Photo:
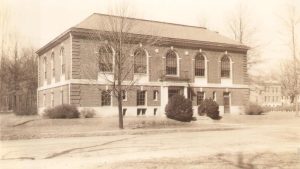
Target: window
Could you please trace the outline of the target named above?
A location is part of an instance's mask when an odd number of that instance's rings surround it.
[[[217,100],[216,93],[217,92],[213,91],[213,100],[216,101]]]
[[[157,112],[157,108],[154,108],[154,116],[156,116]]]
[[[146,113],[146,109],[142,109],[138,108],[137,111],[137,116],[141,115],[145,115]]]
[[[198,53],[195,57],[195,76],[203,76],[201,77],[205,76],[205,60],[204,56],[200,53]]]
[[[197,105],[200,105],[201,103],[204,99],[204,92],[197,92]]]
[[[144,91],[138,90],[137,93],[137,106],[141,105],[145,105],[145,101],[146,97],[144,96],[146,96],[146,92]]]
[[[167,52],[166,57],[166,74],[169,75],[177,75],[177,56],[175,52],[170,50],[171,51]]]
[[[104,106],[110,106],[111,104],[111,91],[109,90],[105,90],[107,91],[102,91],[101,96],[101,105]]]
[[[113,52],[111,47],[107,46],[104,46],[100,47],[99,51],[98,60],[99,66],[99,70],[102,72],[112,72],[113,70]]]
[[[52,74],[52,78],[56,77],[55,76],[55,57],[54,52],[52,52],[51,57],[51,66]]]
[[[153,93],[153,100],[156,101],[158,100],[158,90],[154,90]]]
[[[44,76],[46,82],[47,79],[47,57],[45,57],[44,60]]]
[[[122,91],[122,99],[123,101],[127,101],[127,91],[123,90]]]
[[[61,74],[64,75],[65,73],[65,58],[64,53],[64,49],[63,46],[60,50],[61,64]]]
[[[134,52],[134,73],[147,73],[147,60],[146,51],[140,48],[138,49]]]
[[[221,60],[221,77],[224,78],[230,78],[230,60],[228,56],[226,55],[224,55]]]

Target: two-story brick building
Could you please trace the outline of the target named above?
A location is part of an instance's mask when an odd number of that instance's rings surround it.
[[[134,89],[124,92],[123,101],[123,115],[162,115],[169,98],[176,93],[182,94],[192,100],[195,114],[197,113],[197,106],[204,98],[213,98],[220,106],[221,113],[242,113],[249,99],[249,90],[247,76],[247,47],[237,42],[205,28],[199,27],[153,21],[131,18],[127,19],[134,20],[146,30],[155,30],[155,36],[160,37],[160,41],[164,42],[168,42],[167,45],[152,46],[150,47],[139,45],[136,50],[140,50],[139,56],[128,54],[136,60],[137,68],[132,70],[132,79],[137,75],[143,75],[134,85]],[[117,115],[117,100],[113,97],[110,91],[111,87],[101,76],[101,70],[91,48],[89,48],[97,43],[89,38],[89,33],[100,28],[95,25],[101,21],[101,20],[112,16],[100,14],[93,14],[77,25],[69,29],[37,51],[39,61],[38,84],[38,110],[41,114],[46,107],[51,107],[62,104],[72,104],[82,108],[92,108],[96,110],[99,116]],[[146,35],[148,31],[144,31]]]

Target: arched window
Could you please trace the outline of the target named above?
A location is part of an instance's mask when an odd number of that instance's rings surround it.
[[[200,53],[198,53],[195,57],[195,76],[205,76],[205,57]]]
[[[166,74],[169,75],[177,75],[177,56],[175,52],[171,50],[167,52],[166,57]]]
[[[56,77],[55,76],[55,56],[54,52],[52,52],[51,57],[51,64],[52,74],[52,78]]]
[[[224,78],[230,78],[230,58],[226,55],[224,55],[221,59],[221,77]]]
[[[61,74],[64,75],[65,73],[65,62],[64,49],[62,46],[60,50],[61,64]]]
[[[134,51],[134,73],[147,73],[147,60],[146,51],[143,49],[140,48]]]
[[[46,82],[47,79],[47,57],[44,57],[44,76]]]
[[[100,47],[98,53],[99,51],[98,60],[99,66],[99,70],[102,72],[112,72],[113,70],[113,51],[111,47],[106,45],[107,46],[102,46]]]

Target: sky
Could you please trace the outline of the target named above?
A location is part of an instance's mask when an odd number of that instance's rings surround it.
[[[108,9],[121,3],[123,0],[0,0],[5,2],[10,8],[12,15],[12,21],[21,36],[29,41],[37,48],[41,47],[69,28],[79,23],[93,13],[108,13]],[[199,26],[205,21],[205,26],[212,30],[217,31],[228,36],[227,22],[240,0],[128,0],[134,11],[135,17],[145,19],[175,23]],[[283,44],[280,36],[279,29],[280,18],[282,14],[282,9],[287,0],[252,0],[246,2],[251,15],[252,20],[257,30],[256,35],[261,46],[261,54],[264,62],[256,67],[256,71],[269,73],[278,70],[281,62],[286,56],[283,51]],[[296,4],[300,6],[300,0],[296,0]]]

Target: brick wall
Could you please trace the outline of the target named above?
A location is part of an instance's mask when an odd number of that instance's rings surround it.
[[[72,64],[73,68],[72,74],[74,79],[97,79],[98,71],[96,55],[97,49],[97,45],[99,46],[99,42],[86,39],[83,39],[79,37],[73,37],[73,48],[73,60]],[[158,81],[161,75],[161,73],[165,68],[165,56],[170,47],[161,47],[150,47],[146,48],[149,55],[149,71],[150,81]],[[233,84],[247,84],[247,69],[245,53],[235,53],[228,51],[228,55],[229,55],[233,63],[232,67],[233,69]],[[220,58],[224,55],[224,51],[215,51],[202,49],[208,61],[208,83],[221,83],[220,72]],[[181,58],[179,61],[179,67],[180,71],[187,71],[190,78],[193,83],[194,77],[194,62],[193,60],[199,49],[195,49],[174,47],[174,49],[178,54],[179,58]],[[155,49],[158,49],[158,52],[155,52]],[[133,76],[130,76],[132,80]],[[134,73],[132,71],[131,75]]]
[[[70,75],[71,57],[71,45],[70,38],[68,38],[66,39],[57,45],[45,52],[43,55],[39,56],[39,62],[38,76],[39,74],[38,83],[39,87],[43,86],[45,80],[44,71],[45,67],[44,66],[44,59],[46,56],[47,60],[46,68],[47,74],[47,84],[51,84],[52,77],[51,60],[51,56],[52,52],[54,53],[54,57],[55,77],[55,82],[59,82],[60,81],[61,71],[61,64],[60,51],[62,46],[64,48],[65,64],[66,68],[65,75],[65,79],[70,79]]]
[[[222,106],[224,105],[223,100],[223,93],[225,92],[230,92],[231,96],[231,106],[243,106],[247,104],[248,102],[249,93],[249,89],[229,89],[226,91],[226,88],[202,88],[202,91],[205,92],[205,98],[213,98],[213,92],[216,92],[216,100],[219,105]],[[193,101],[193,105],[196,106],[197,104],[197,98],[198,97],[194,96]],[[195,94],[199,91],[201,91],[200,88],[195,88],[193,89],[195,93]]]
[[[97,107],[101,106],[101,91],[106,90],[106,86],[104,85],[79,84],[71,84],[70,92],[71,100],[71,104],[78,106],[85,107]],[[146,93],[147,106],[159,106],[160,104],[160,87],[155,87],[143,86],[143,90],[145,90],[147,94]],[[123,101],[123,106],[136,106],[136,98],[137,90],[139,90],[142,88],[139,86],[135,86],[130,88],[131,89],[127,91],[127,101]],[[153,100],[153,93],[155,89],[159,92],[157,101]],[[113,106],[117,106],[118,104],[117,100],[114,96],[112,99],[112,104]],[[111,89],[110,85],[109,87],[108,85],[107,89]]]
[[[69,102],[69,85],[65,85],[63,86],[57,87],[49,89],[38,91],[38,100],[39,100],[38,104],[38,108],[44,107],[44,95],[46,96],[45,99],[45,106],[47,107],[51,107],[51,93],[53,93],[54,97],[54,106],[60,105],[62,103],[62,99],[61,95],[63,91],[63,102],[64,104],[68,104]]]

